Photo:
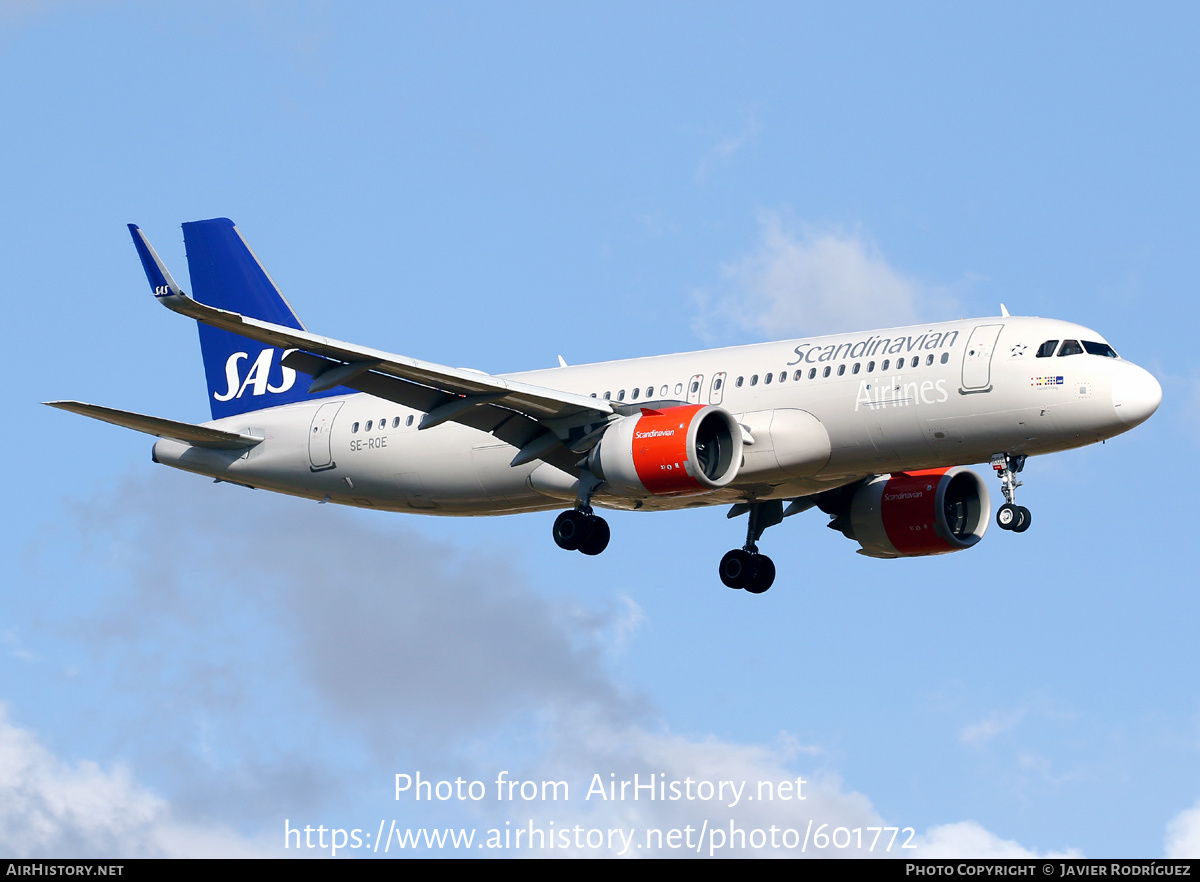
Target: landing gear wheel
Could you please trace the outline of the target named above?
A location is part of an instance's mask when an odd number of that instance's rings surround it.
[[[754,594],[762,594],[772,586],[776,574],[776,570],[772,560],[768,556],[756,553],[753,557],[754,567],[754,574],[750,583],[744,586],[745,590]]]
[[[1020,511],[1018,507],[1009,503],[1005,503],[999,507],[996,518],[998,526],[1002,529],[1007,530],[1014,530],[1021,522]]]
[[[752,554],[742,549],[734,549],[724,555],[719,566],[719,573],[722,583],[732,589],[745,588],[754,577],[755,571]]]
[[[593,515],[588,518],[592,522],[589,536],[577,547],[579,551],[586,555],[592,556],[597,555],[604,551],[609,543],[610,537],[610,530],[605,518]]]
[[[1028,508],[1021,506],[1017,506],[1019,517],[1019,522],[1015,525],[1011,527],[1012,532],[1022,533],[1029,529],[1031,522],[1031,514]]]
[[[561,513],[557,518],[553,527],[553,537],[555,542],[560,548],[570,551],[578,550],[589,537],[590,530],[589,516],[583,512],[576,510],[569,510]]]

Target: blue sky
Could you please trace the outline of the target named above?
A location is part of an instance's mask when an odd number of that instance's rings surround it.
[[[1194,624],[1200,617],[1192,564],[1200,378],[1193,356],[1199,286],[1197,12],[1182,4],[1015,6],[828,4],[204,4],[1,2],[0,278],[6,306],[8,506],[0,629],[0,851],[15,855],[283,854],[283,821],[341,827],[547,823],[637,827],[714,823],[912,827],[921,854],[1200,855],[1200,706]],[[182,221],[231,216],[311,330],[436,362],[500,372],[763,340],[1010,311],[1069,319],[1094,328],[1163,383],[1163,407],[1145,426],[1106,445],[1030,460],[1020,497],[1036,521],[1022,537],[993,529],[976,549],[936,560],[869,561],[809,511],[765,535],[781,577],[757,599],[721,588],[715,563],[745,530],[720,510],[610,517],[614,542],[599,559],[561,553],[550,540],[551,514],[446,521],[350,511],[224,486],[152,466],[145,437],[41,407],[40,401],[70,397],[185,420],[207,419],[195,329],[152,303],[124,225],[138,222],[183,282]],[[789,806],[598,804],[581,798],[593,773],[809,782],[809,799]],[[500,770],[577,787],[569,805],[395,801],[395,773],[492,780]]]

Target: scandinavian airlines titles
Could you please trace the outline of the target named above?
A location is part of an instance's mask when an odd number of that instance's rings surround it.
[[[949,397],[945,384],[945,379],[903,383],[898,375],[883,383],[870,383],[866,380],[862,380],[856,397],[854,411],[858,412],[863,405],[872,410],[890,407],[907,406],[918,402],[927,405],[946,402]]]
[[[810,364],[887,354],[895,354],[948,349],[956,342],[959,331],[955,330],[940,333],[931,331],[915,336],[881,337],[874,335],[862,340],[819,346],[814,343],[801,343],[794,348],[796,358],[787,364],[791,366],[804,362]]]

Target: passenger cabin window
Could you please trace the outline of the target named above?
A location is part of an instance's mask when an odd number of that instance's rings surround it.
[[[752,375],[750,382],[750,385],[753,386],[757,385],[759,377],[758,375]]]
[[[677,383],[675,387],[675,396],[682,394],[683,387],[683,383]]]
[[[919,356],[913,356],[911,363],[911,368],[915,368],[919,366],[920,359]]]
[[[949,359],[949,352],[944,352],[941,357],[940,361],[943,365],[947,363]]]
[[[646,388],[645,397],[648,398],[652,398],[653,396],[654,387],[650,386]]]
[[[831,366],[826,366],[824,369],[822,374],[823,378],[829,378],[831,371]]]
[[[393,418],[393,422],[392,426],[394,429],[399,427],[400,423],[400,419],[398,416]]]
[[[660,397],[665,399],[668,395],[668,386],[664,384],[660,390]]]
[[[1119,357],[1111,347],[1106,343],[1083,341],[1083,346],[1088,354],[1096,355],[1113,358]]]
[[[844,375],[846,367],[844,363],[838,366],[838,370],[837,374],[840,376]]]
[[[926,365],[929,366],[933,365],[934,361],[934,354],[928,354],[926,361]]]
[[[364,431],[369,431],[372,429],[373,421],[369,420],[365,423]]]
[[[1077,340],[1064,340],[1064,341],[1058,353],[1058,357],[1069,356],[1079,354],[1083,354],[1084,351]]]
[[[788,372],[784,371],[780,373],[779,377],[779,381],[782,382],[786,381],[787,375],[787,373]]]
[[[355,421],[352,425],[351,430],[352,433],[357,433],[359,429],[359,422]]]
[[[860,372],[861,364],[856,362],[853,366],[852,373],[857,374]]]
[[[773,382],[774,377],[773,373],[768,373],[764,378],[764,384],[769,384]]]
[[[411,427],[414,421],[414,415],[409,415],[406,420],[406,426]]]
[[[798,381],[802,378],[803,374],[803,370],[796,370],[793,378],[795,382]]]
[[[1057,339],[1044,342],[1039,348],[1035,357],[1042,358],[1053,356],[1059,341]]]
[[[869,361],[867,367],[867,372],[870,373],[874,371],[875,367],[875,361]]]
[[[816,378],[817,369],[812,367],[809,371],[808,377],[810,380]]]
[[[619,401],[623,401],[625,397],[625,390],[621,389],[618,393],[618,399]]]
[[[741,375],[736,379],[735,386],[741,388],[742,387],[744,379]]]
[[[638,400],[640,393],[640,388],[636,388],[632,390],[631,396],[631,400]]]
[[[881,366],[881,370],[886,371],[889,369],[890,359],[885,359]]]

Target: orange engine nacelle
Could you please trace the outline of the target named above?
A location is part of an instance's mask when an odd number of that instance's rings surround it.
[[[728,485],[736,476],[742,460],[742,433],[731,413],[717,406],[687,405],[658,410],[646,408],[639,414],[622,418],[611,425],[589,455],[589,469],[607,483],[611,492],[629,497],[701,495]]]
[[[854,487],[822,495],[821,508],[835,517],[828,525],[861,544],[860,554],[878,558],[891,558],[949,553],[971,547],[983,537],[990,519],[990,499],[982,479],[969,469],[955,468],[924,470],[878,476]]]

